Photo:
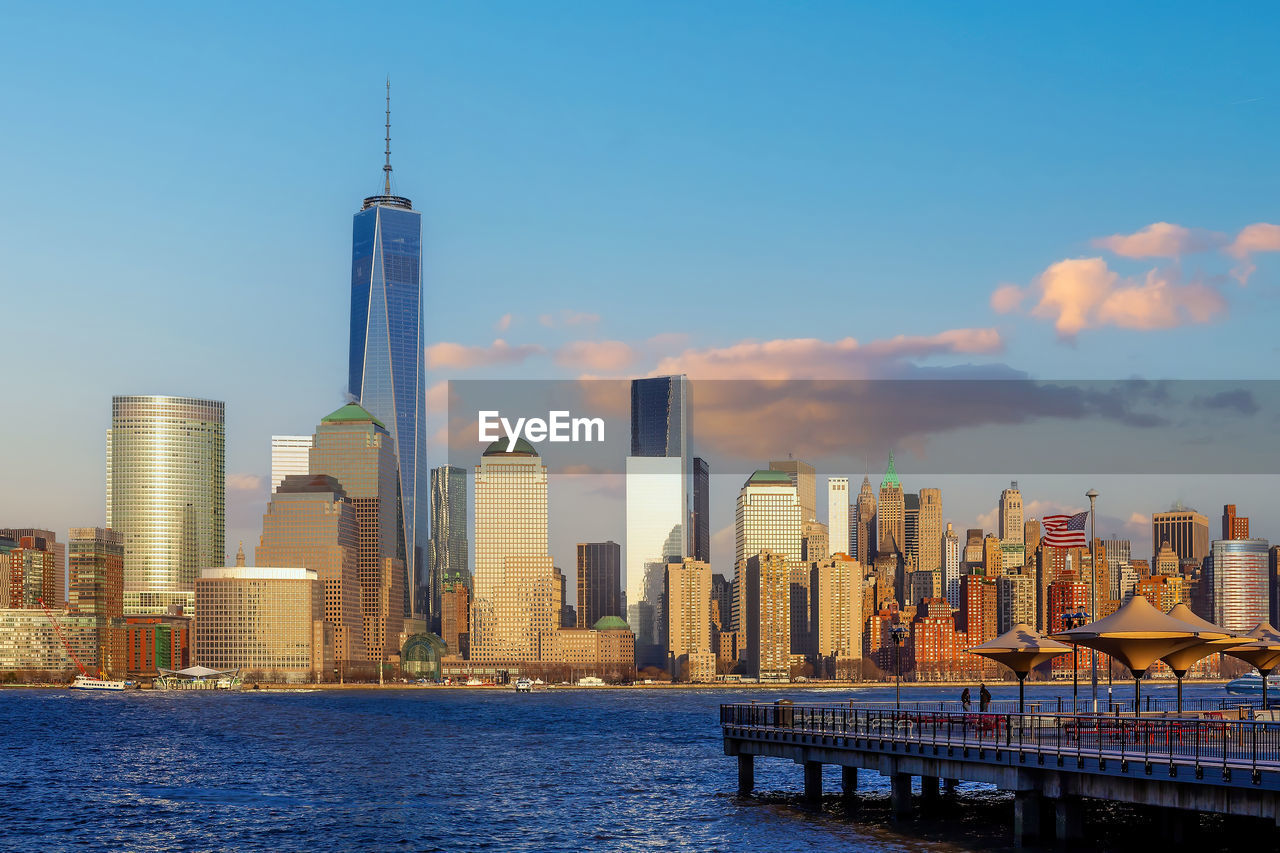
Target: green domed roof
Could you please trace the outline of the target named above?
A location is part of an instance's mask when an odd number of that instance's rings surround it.
[[[601,618],[592,626],[594,630],[600,631],[611,630],[630,630],[629,625],[621,618],[615,615],[609,615]]]
[[[371,422],[385,429],[385,424],[361,406],[353,402],[343,406],[322,419],[322,423],[365,422]]]
[[[507,450],[509,439],[504,437],[490,444],[484,451],[482,455],[486,457],[492,456],[509,455],[538,456],[537,450],[523,437],[518,438],[512,451]]]
[[[790,486],[792,483],[790,476],[785,472],[766,469],[761,469],[754,472],[747,481],[747,485],[775,485]]]

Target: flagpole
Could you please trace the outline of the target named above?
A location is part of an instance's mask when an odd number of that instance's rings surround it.
[[[1099,619],[1096,583],[1097,575],[1097,559],[1095,531],[1094,527],[1095,511],[1095,502],[1098,495],[1096,490],[1090,489],[1086,494],[1090,502],[1090,533],[1091,573],[1090,583],[1092,606],[1092,617],[1095,622]],[[1093,713],[1098,713],[1098,669],[1097,650],[1091,651],[1092,671],[1091,677],[1092,687]]]

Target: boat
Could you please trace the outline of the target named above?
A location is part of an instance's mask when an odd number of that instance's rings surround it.
[[[128,687],[127,682],[120,680],[107,680],[99,678],[94,678],[83,674],[76,676],[71,686],[71,689],[116,691],[123,691]]]
[[[1261,694],[1263,689],[1262,678],[1259,674],[1255,672],[1237,678],[1227,684],[1225,689],[1231,694]],[[1280,691],[1280,675],[1271,675],[1267,681],[1267,692]]]
[[[527,678],[521,678],[516,681],[515,686],[516,692],[532,692],[533,688],[533,682]]]
[[[465,683],[466,686],[480,686],[484,683],[478,678],[473,676],[467,679]]]
[[[583,687],[596,687],[603,686],[605,682],[601,678],[593,676],[586,676],[579,679],[576,686]]]

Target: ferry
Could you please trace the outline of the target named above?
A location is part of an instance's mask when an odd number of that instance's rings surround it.
[[[597,687],[604,686],[605,682],[601,678],[593,676],[586,676],[579,679],[576,686],[583,687]]]
[[[1261,694],[1263,688],[1262,677],[1256,672],[1235,679],[1226,685],[1226,691],[1235,694]],[[1267,688],[1268,692],[1280,690],[1280,675],[1272,675],[1267,680]]]
[[[516,692],[532,692],[533,688],[533,682],[527,678],[521,678],[516,681],[515,686]]]
[[[107,680],[98,678],[94,678],[86,675],[77,675],[71,685],[71,689],[115,691],[123,691],[128,687],[127,682],[120,680]]]

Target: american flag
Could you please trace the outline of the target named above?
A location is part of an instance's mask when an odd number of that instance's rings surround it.
[[[1042,520],[1042,544],[1049,547],[1066,548],[1087,547],[1088,543],[1085,529],[1089,514],[1088,510],[1074,515],[1055,515],[1045,516]]]

